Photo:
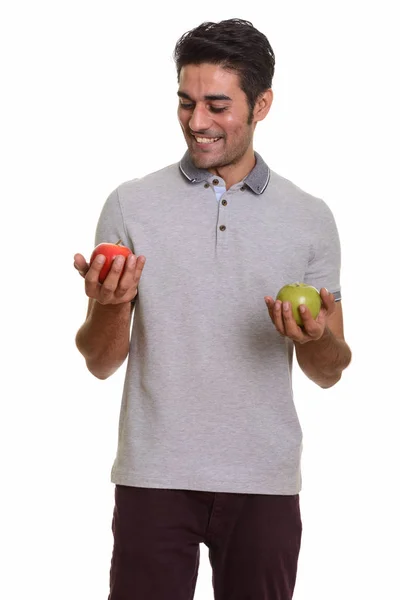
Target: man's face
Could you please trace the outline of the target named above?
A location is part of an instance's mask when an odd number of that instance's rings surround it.
[[[178,118],[181,125],[191,158],[196,167],[206,169],[215,168],[237,164],[252,144],[255,124],[248,124],[249,110],[246,96],[239,86],[239,79],[236,73],[228,71],[217,65],[204,63],[199,65],[188,65],[182,68],[180,74],[178,95],[179,99]]]

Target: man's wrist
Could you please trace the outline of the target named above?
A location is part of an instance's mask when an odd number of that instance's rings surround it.
[[[127,306],[131,306],[131,301],[128,301],[116,303],[102,303],[97,300],[94,300],[93,305],[98,310],[102,310],[108,312],[117,312],[125,310]]]

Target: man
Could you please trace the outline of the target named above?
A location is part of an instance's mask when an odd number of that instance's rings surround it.
[[[201,543],[208,545],[216,600],[288,600],[293,597],[302,529],[299,504],[302,434],[292,397],[291,376],[293,349],[304,373],[324,389],[338,382],[352,355],[344,339],[340,291],[340,243],[334,219],[328,206],[271,170],[252,146],[255,127],[271,109],[275,57],[267,38],[248,22],[234,19],[215,23],[205,23],[183,35],[174,48],[179,87],[178,117],[188,148],[182,160],[150,175],[121,184],[107,199],[98,222],[95,243],[120,239],[135,252],[133,257],[116,259],[103,285],[99,284],[100,257],[89,267],[83,255],[75,255],[75,266],[84,277],[89,306],[86,320],[75,339],[90,371],[102,380],[112,375],[128,357],[120,417],[118,450],[112,473],[116,496],[113,523],[114,545],[110,577],[110,600],[189,600],[194,597]],[[306,307],[303,314],[304,329],[296,325],[290,306],[273,300],[282,285],[299,280],[321,289],[322,309],[315,321]]]

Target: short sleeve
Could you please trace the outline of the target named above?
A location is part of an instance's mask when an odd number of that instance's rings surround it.
[[[312,245],[304,282],[315,287],[319,290],[323,287],[327,288],[329,292],[333,293],[336,302],[341,300],[341,286],[340,282],[341,254],[340,239],[336,223],[332,212],[325,202],[320,201],[318,212],[314,221],[314,232]]]
[[[95,245],[105,242],[110,243],[116,243],[121,240],[122,245],[129,247],[133,252],[133,244],[127,233],[123,217],[121,205],[117,187],[108,197],[103,207],[98,220],[95,236]]]

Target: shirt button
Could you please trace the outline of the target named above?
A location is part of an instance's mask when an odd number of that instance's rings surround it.
[[[222,225],[218,228],[222,231],[225,231],[226,230],[226,226]]]
[[[243,185],[240,189],[241,191],[245,191],[246,187],[244,186]]]
[[[205,188],[209,188],[210,186],[210,184],[209,183],[205,183],[204,186]]]
[[[218,185],[219,184],[219,180],[218,179],[214,179],[212,183],[214,184],[212,185]]]
[[[226,206],[227,204],[227,202],[224,198],[221,203],[222,203],[223,206]]]

